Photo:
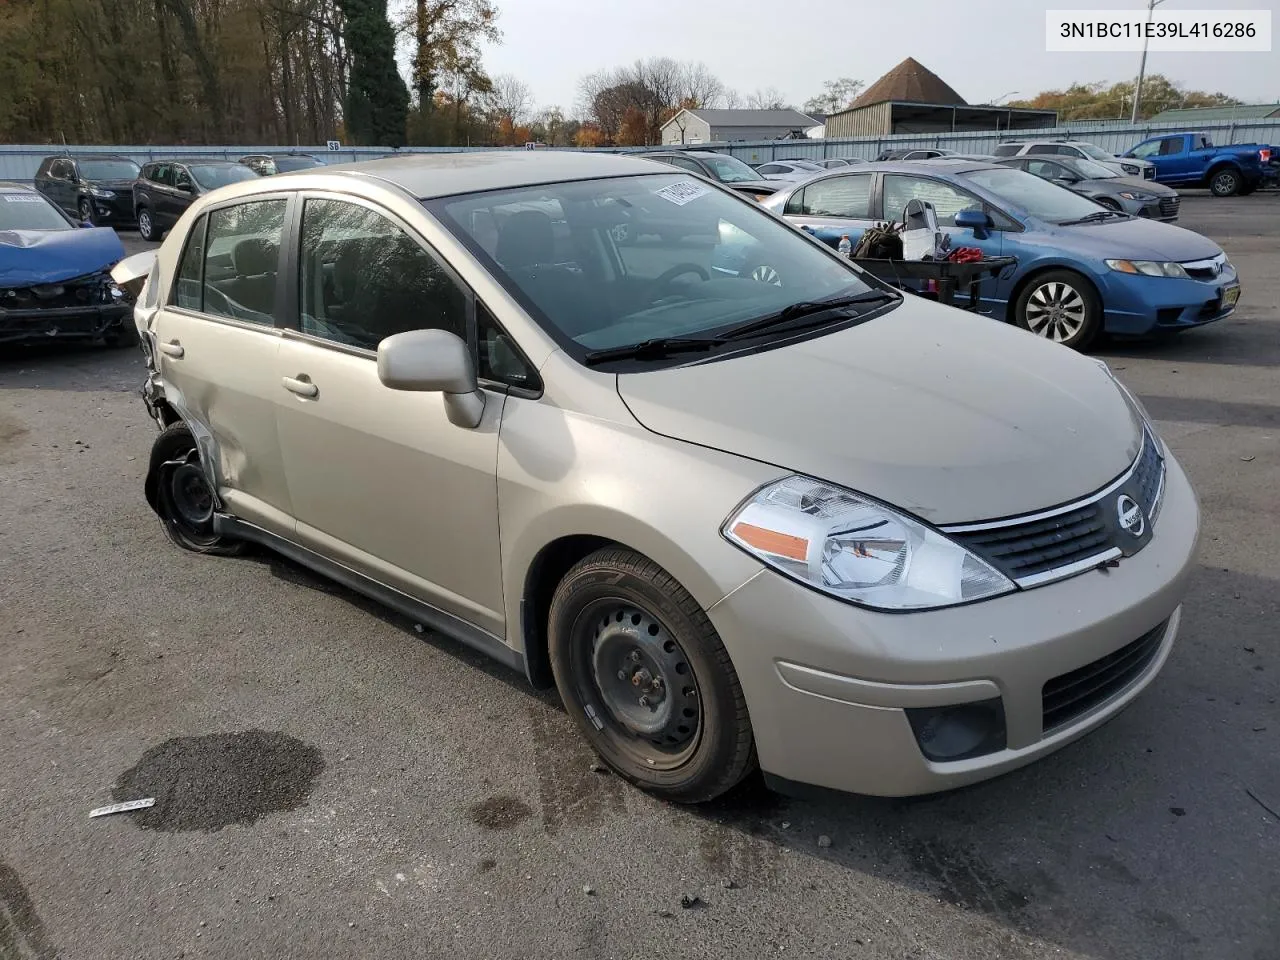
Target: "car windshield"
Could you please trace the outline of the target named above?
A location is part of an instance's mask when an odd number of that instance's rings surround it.
[[[760,174],[742,161],[734,157],[725,155],[698,157],[701,161],[712,169],[714,177],[722,182],[729,183],[751,181],[757,181],[761,179]]]
[[[313,168],[323,166],[322,162],[310,157],[299,157],[290,156],[286,157],[274,157],[275,168],[280,172],[287,172]]]
[[[1036,218],[1055,223],[1078,219],[1098,212],[1100,208],[1095,202],[1031,174],[1018,170],[1003,167],[999,169],[980,169],[961,174],[966,180],[995,194]]]
[[[73,229],[72,225],[41,194],[24,192],[0,193],[0,231],[19,231],[23,230],[44,231]]]
[[[713,337],[745,322],[777,314],[793,304],[867,293],[873,289],[861,274],[756,205],[689,177],[677,174],[579,181],[429,200],[426,206],[485,263],[490,271],[546,330],[574,356],[664,338]]]
[[[120,160],[84,160],[80,162],[80,171],[83,179],[92,180],[131,180],[137,178],[140,167],[131,160]]]
[[[794,160],[784,161],[794,167],[808,170],[819,171],[823,169],[820,164],[804,159],[796,159]]]
[[[236,182],[256,179],[259,175],[249,167],[236,163],[226,164],[194,164],[189,166],[192,175],[198,184],[202,187],[210,190]]]
[[[1078,175],[1086,179],[1106,179],[1117,178],[1121,176],[1108,168],[1091,160],[1080,158],[1058,157],[1057,161]]]
[[[1114,162],[1115,157],[1095,145],[1088,143],[1075,143],[1075,146],[1092,159],[1101,161]]]

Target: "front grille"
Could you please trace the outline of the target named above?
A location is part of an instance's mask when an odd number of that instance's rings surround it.
[[[1160,200],[1159,204],[1160,216],[1168,218],[1175,217],[1178,215],[1180,207],[1180,197],[1165,197]]]
[[[1117,500],[1122,494],[1134,498],[1147,518],[1154,522],[1164,474],[1163,457],[1158,440],[1144,428],[1142,449],[1127,472],[1099,493],[1083,501],[1026,518],[944,528],[944,532],[1025,588],[1088,569],[1090,560],[1100,562],[1123,555],[1131,555],[1145,545],[1150,535],[1149,528],[1135,535],[1121,528],[1118,519]]]
[[[1192,279],[1208,282],[1214,281],[1221,275],[1226,264],[1225,254],[1211,259],[1182,263],[1183,268]]]
[[[1165,621],[1126,646],[1087,665],[1047,681],[1042,688],[1043,729],[1047,733],[1070,722],[1120,693],[1144,672],[1157,654],[1169,621]]]
[[[1015,580],[1043,573],[1096,556],[1108,550],[1110,536],[1099,505],[1095,503],[1065,514],[1026,524],[980,531],[958,536],[963,544],[991,561],[1010,578]]]

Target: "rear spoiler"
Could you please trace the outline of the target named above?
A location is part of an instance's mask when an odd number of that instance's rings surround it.
[[[156,259],[156,250],[149,250],[124,258],[111,269],[111,276],[115,283],[133,299],[137,299],[151,271]]]

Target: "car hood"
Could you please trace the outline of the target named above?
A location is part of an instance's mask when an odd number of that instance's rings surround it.
[[[897,309],[858,326],[760,353],[650,372],[618,375],[618,391],[638,421],[655,433],[768,463],[851,488],[940,524],[987,520],[1031,512],[1078,499],[1106,485],[1131,464],[1140,446],[1141,421],[1118,387],[1096,362],[1020,330],[909,296]]]
[[[1067,247],[1081,256],[1095,260],[1110,259],[1140,259],[1184,262],[1216,257],[1223,252],[1217,243],[1197,233],[1174,225],[1143,218],[1134,217],[1067,226],[1050,224],[1049,232],[1055,239],[1054,246]],[[1147,189],[1151,182],[1142,180],[1142,188]]]
[[[1111,193],[1118,193],[1122,191],[1140,192],[1159,197],[1172,197],[1178,195],[1176,190],[1166,185],[1142,178],[1125,177],[1090,180],[1084,182]]]
[[[125,256],[123,245],[113,229],[105,227],[89,229],[0,231],[0,289],[55,283],[107,269]]]
[[[131,191],[134,183],[134,179],[113,179],[111,180],[93,180],[85,181],[88,185],[102,189],[117,191]]]

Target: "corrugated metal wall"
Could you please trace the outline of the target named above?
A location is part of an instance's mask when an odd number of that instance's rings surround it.
[[[889,128],[893,104],[887,101],[864,108],[834,116],[827,121],[826,132],[829,138],[843,138],[877,136]]]
[[[999,142],[1011,136],[1005,131],[972,131],[968,132],[870,137],[841,137],[816,140],[766,141],[699,144],[696,149],[715,149],[753,163],[792,158],[855,157],[874,159],[884,148],[939,147],[963,153],[989,154]],[[374,158],[391,152],[384,148],[359,147],[330,152],[323,146],[281,147],[255,145],[191,147],[133,146],[72,146],[67,151],[72,154],[107,154],[128,156],[140,163],[157,158],[181,156],[233,159],[252,153],[282,153],[292,151],[313,154],[334,163]],[[1036,131],[1016,131],[1013,136],[1020,139],[1070,135],[1073,139],[1086,140],[1118,154],[1144,139],[1163,132],[1191,130],[1186,124],[1131,124],[1103,121]],[[1196,125],[1193,129],[1207,133],[1216,144],[1255,142],[1280,146],[1280,117],[1255,121]],[[51,145],[0,145],[0,180],[31,181],[43,157],[62,152]],[[500,148],[417,147],[400,151],[429,153],[474,151]]]

